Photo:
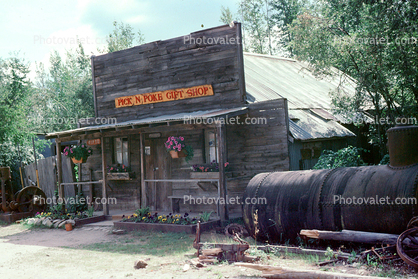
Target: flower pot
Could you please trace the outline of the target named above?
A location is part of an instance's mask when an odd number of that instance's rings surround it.
[[[170,154],[173,159],[186,157],[187,155],[187,154],[184,150],[178,151],[172,150],[171,149]]]
[[[72,224],[70,223],[66,223],[65,226],[66,231],[70,231],[73,230]]]
[[[73,157],[71,158],[74,164],[83,163],[85,163],[87,159],[88,158],[83,158],[79,160],[75,159],[75,157]]]
[[[179,158],[178,153],[178,151],[172,150],[169,152],[172,158],[174,159]]]
[[[107,173],[107,179],[110,180],[130,180],[130,176],[131,177],[129,172],[117,172],[113,173]]]

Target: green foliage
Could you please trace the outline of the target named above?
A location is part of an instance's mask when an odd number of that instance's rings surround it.
[[[220,22],[224,23],[225,24],[230,24],[233,20],[233,15],[231,11],[228,7],[221,6],[221,11]]]
[[[325,0],[316,2],[314,7],[300,15],[293,21],[290,31],[293,35],[291,46],[296,51],[298,59],[307,61],[312,67],[317,75],[340,75],[340,87],[332,94],[333,102],[337,109],[348,115],[364,110],[368,111],[378,118],[388,117],[393,123],[395,118],[399,116],[416,117],[418,113],[418,61],[416,57],[418,46],[416,42],[418,19],[415,14],[418,7],[417,1],[392,1]],[[392,125],[384,125],[377,123],[375,129],[371,131],[369,136],[375,138],[383,156],[385,149],[385,130]],[[343,87],[352,82],[352,78],[356,83],[356,92],[354,96],[348,96]]]
[[[210,217],[213,212],[214,211],[209,211],[211,212],[204,212],[200,214],[199,214],[202,221],[203,222],[208,222],[210,219]]]
[[[66,204],[67,213],[78,213],[83,212],[88,210],[88,205],[84,196],[83,193],[79,193],[74,197],[69,198],[67,205]]]
[[[339,150],[335,152],[331,150],[324,150],[322,155],[319,158],[317,163],[312,169],[331,169],[341,167],[348,167],[361,166],[366,165],[362,159],[359,153],[360,149],[352,146],[347,147]]]
[[[141,208],[136,210],[135,213],[140,217],[142,217],[148,215],[149,212],[150,214],[150,208],[148,207],[144,207],[146,208]]]
[[[390,160],[389,154],[388,154],[384,155],[384,156],[379,163],[379,165],[385,165],[389,164]]]
[[[114,21],[113,23],[114,29],[108,36],[106,40],[107,42],[107,47],[102,50],[97,50],[102,53],[109,53],[117,51],[126,49],[134,46],[135,38],[136,40],[136,44],[140,45],[145,42],[144,36],[139,29],[137,33],[134,32],[133,27],[128,24],[120,23]]]
[[[240,19],[244,26],[245,39],[244,44],[244,49],[251,52],[263,54],[267,53],[268,47],[268,30],[266,17],[263,0],[242,0],[239,4],[239,9]]]
[[[271,19],[273,23],[275,28],[279,31],[277,35],[277,42],[282,49],[283,54],[291,57],[295,54],[293,49],[290,44],[292,40],[292,34],[288,28],[301,12],[306,8],[307,4],[307,0],[272,0],[271,2],[272,14]]]
[[[70,147],[68,146],[67,145],[63,151],[63,155],[67,156],[71,158],[75,158],[77,160],[81,160],[81,159],[85,160],[90,156],[94,153],[93,152],[91,148],[84,144],[77,144],[79,145],[74,145]]]
[[[194,150],[191,145],[186,145],[184,149],[185,150],[187,155],[186,154],[185,160],[187,163],[191,161],[189,160],[192,160],[194,156]]]
[[[91,64],[89,56],[85,54],[83,46],[80,43],[76,49],[67,51],[65,58],[62,58],[58,52],[54,51],[50,56],[51,67],[47,73],[42,63],[37,65],[37,76],[35,84],[36,88],[32,97],[33,106],[29,109],[31,113],[29,119],[33,126],[37,127],[37,131],[44,133],[73,129],[77,128],[78,119],[94,117],[94,103],[92,91]]]

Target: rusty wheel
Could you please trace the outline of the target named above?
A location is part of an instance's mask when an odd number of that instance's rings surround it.
[[[399,256],[408,264],[414,267],[414,268],[418,268],[418,227],[414,227],[403,232],[398,238],[396,248]]]
[[[19,212],[41,212],[45,210],[46,206],[45,202],[46,200],[46,196],[44,192],[39,188],[34,186],[30,186],[22,189],[17,195],[16,202],[18,203],[17,207],[18,207]]]

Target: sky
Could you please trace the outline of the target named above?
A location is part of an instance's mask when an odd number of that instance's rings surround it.
[[[204,29],[222,25],[220,21],[221,6],[229,7],[235,14],[237,10],[237,0],[99,0],[15,0],[11,1],[4,0],[0,2],[0,24],[2,32],[0,39],[0,58],[4,59],[13,55],[13,53],[19,52],[19,56],[30,62],[32,72],[30,78],[34,78],[35,63],[43,62],[48,69],[50,53],[55,50],[64,55],[67,50],[76,48],[76,37],[80,39],[87,54],[98,54],[97,48],[103,48],[106,44],[106,37],[113,29],[113,22],[116,21],[131,25],[135,31],[140,30],[144,36],[146,43],[181,36]]]

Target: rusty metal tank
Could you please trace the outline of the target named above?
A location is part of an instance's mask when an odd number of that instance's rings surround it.
[[[405,230],[409,220],[414,216],[418,215],[417,193],[418,175],[418,158],[416,151],[416,144],[418,140],[418,127],[396,127],[388,130],[390,158],[391,165],[338,168],[331,170],[314,170],[262,173],[255,176],[249,183],[244,194],[244,198],[265,198],[266,204],[243,204],[243,216],[245,225],[253,236],[258,229],[257,237],[277,242],[296,238],[301,229],[313,229],[337,231],[344,229],[398,234]]]

